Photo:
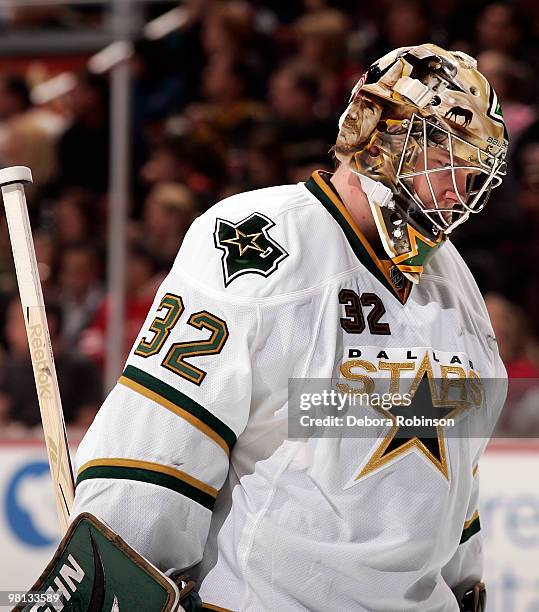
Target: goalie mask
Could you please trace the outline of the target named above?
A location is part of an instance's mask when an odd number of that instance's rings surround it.
[[[400,271],[412,281],[418,282],[425,264],[455,228],[484,207],[492,189],[500,184],[506,168],[507,133],[495,92],[477,68],[475,60],[462,52],[447,52],[431,43],[414,47],[397,49],[373,64],[354,87],[349,104],[339,121],[339,132],[335,147],[336,158],[358,175],[369,202],[384,249]]]

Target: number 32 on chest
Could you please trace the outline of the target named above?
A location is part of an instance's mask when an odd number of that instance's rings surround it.
[[[340,324],[344,331],[351,334],[360,334],[368,327],[370,333],[374,335],[391,335],[390,324],[380,321],[386,312],[386,310],[381,300],[376,294],[369,292],[365,292],[359,295],[351,289],[342,289],[339,293],[339,303],[344,305],[344,312],[345,316],[340,318]]]

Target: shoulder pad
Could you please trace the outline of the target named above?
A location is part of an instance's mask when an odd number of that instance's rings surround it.
[[[305,201],[305,197],[296,185],[263,189],[236,195],[217,203],[192,224],[183,241],[175,266],[177,271],[191,277],[199,283],[215,290],[225,292],[229,295],[261,297],[278,293],[280,289],[277,272],[282,270],[292,258],[292,236],[295,232],[290,226],[289,211]]]

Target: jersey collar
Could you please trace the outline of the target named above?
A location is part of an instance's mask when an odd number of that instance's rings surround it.
[[[350,215],[334,187],[329,181],[331,174],[317,169],[306,182],[305,186],[322,204],[340,226],[350,246],[361,263],[403,304],[407,301],[413,284],[401,274],[393,263],[389,260],[380,259],[376,254],[371,246]]]

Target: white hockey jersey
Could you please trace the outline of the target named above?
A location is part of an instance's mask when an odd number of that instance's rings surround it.
[[[76,460],[78,471],[74,515],[85,510],[99,516],[159,568],[192,568],[200,577],[200,593],[206,609],[252,611],[457,611],[457,597],[481,578],[481,537],[478,513],[478,462],[486,443],[485,437],[452,436],[441,426],[430,441],[396,436],[397,426],[381,425],[373,436],[289,438],[289,379],[340,379],[340,389],[373,391],[381,383],[396,393],[427,377],[434,398],[439,381],[497,379],[500,383],[486,391],[482,409],[490,425],[495,422],[505,399],[505,373],[482,298],[469,270],[449,241],[429,263],[419,285],[411,286],[389,261],[380,261],[355,225],[324,173],[316,172],[306,183],[270,188],[233,196],[215,205],[191,225],[171,272],[161,287],[123,373],[79,447]],[[362,415],[389,415],[392,410],[364,406]]]

